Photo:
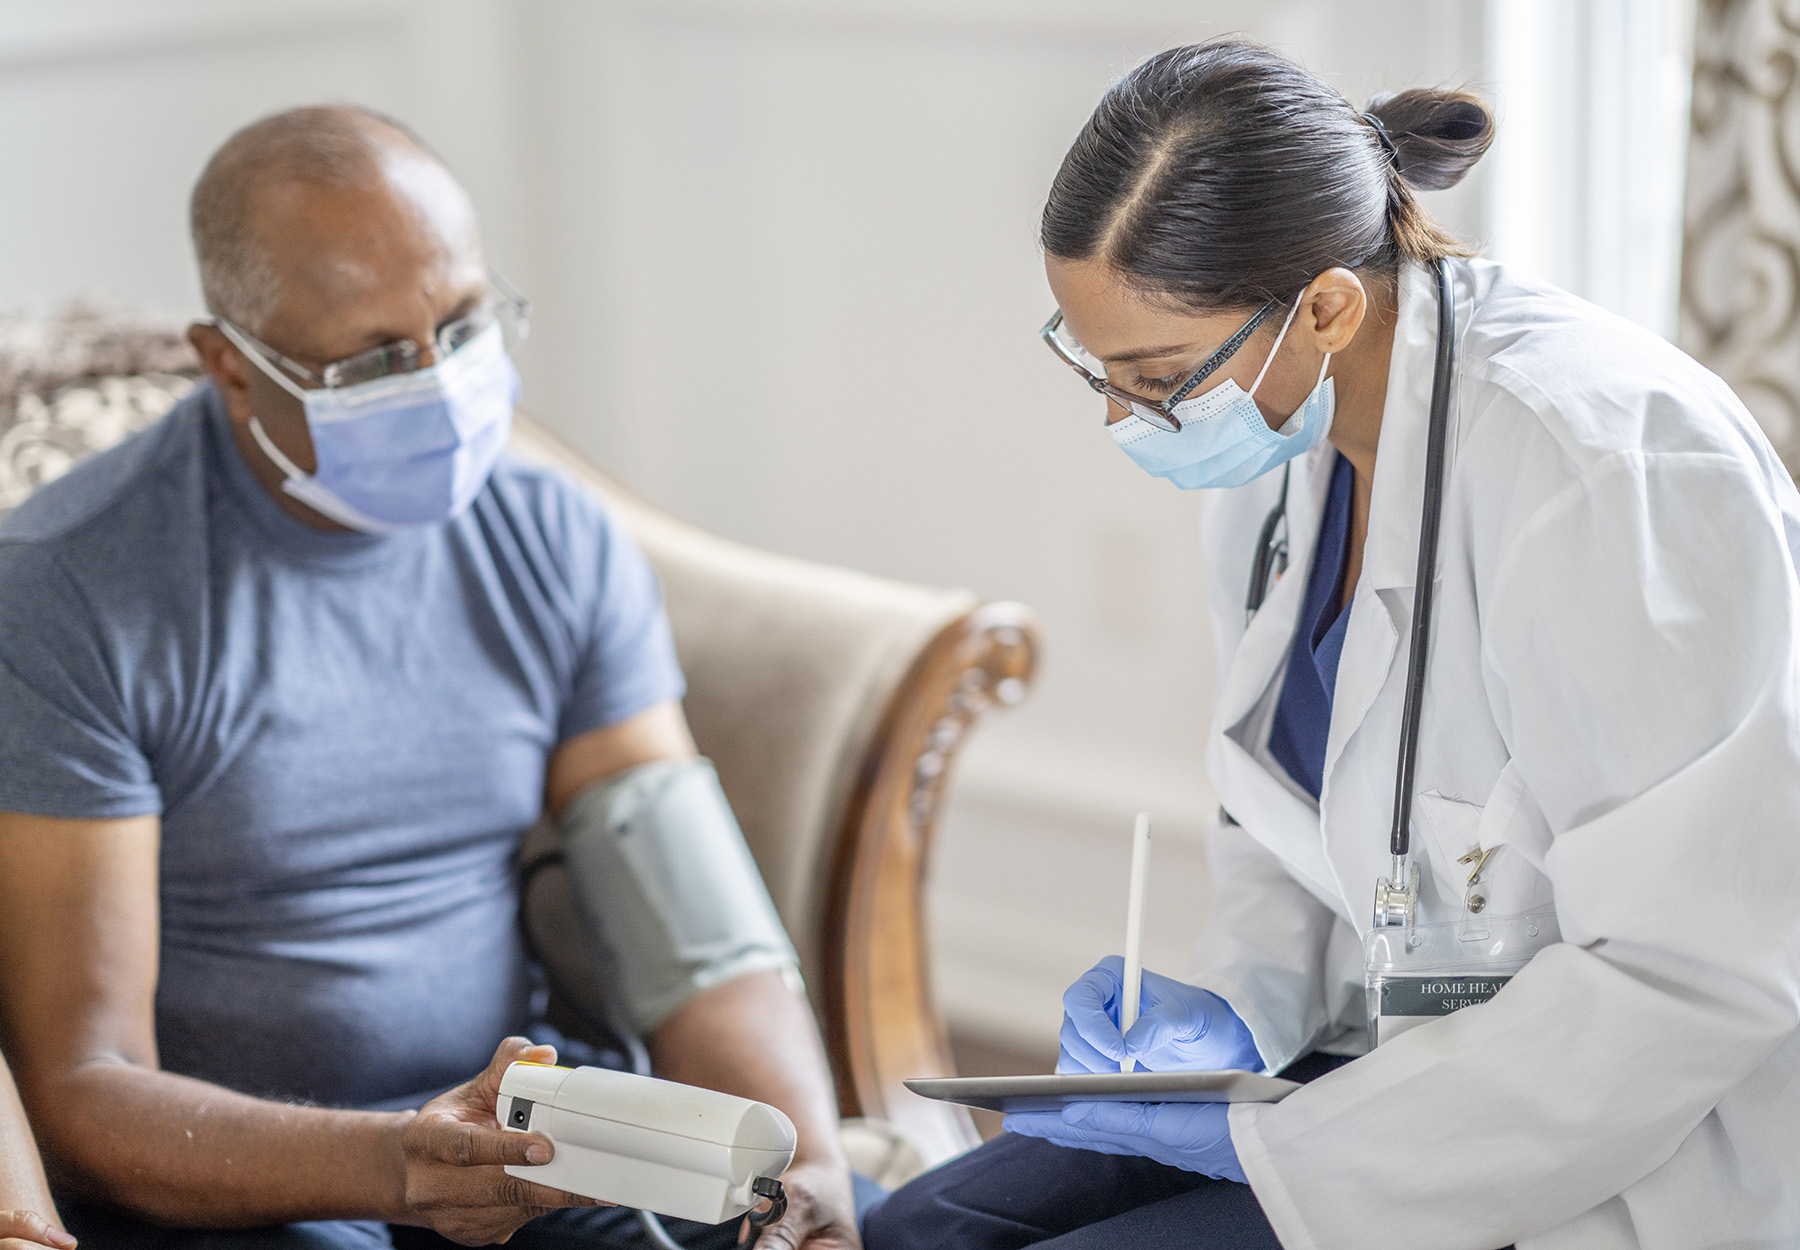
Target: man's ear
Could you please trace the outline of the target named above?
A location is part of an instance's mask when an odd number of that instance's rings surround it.
[[[1369,308],[1368,294],[1356,274],[1342,267],[1328,270],[1316,278],[1301,298],[1311,306],[1301,314],[1301,322],[1310,312],[1311,324],[1307,327],[1316,349],[1323,353],[1337,354],[1348,347],[1367,315]]]
[[[238,424],[247,423],[251,412],[250,395],[251,380],[249,371],[252,367],[242,354],[216,326],[206,323],[193,323],[188,329],[187,336],[224,401],[230,418]]]

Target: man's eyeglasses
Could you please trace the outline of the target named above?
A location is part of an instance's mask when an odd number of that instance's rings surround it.
[[[416,370],[425,349],[408,338],[365,350],[315,369],[282,355],[232,322],[232,328],[268,358],[303,384],[328,389],[348,387]],[[499,274],[489,271],[490,289],[477,308],[439,327],[434,336],[435,359],[441,361],[493,325],[500,324],[511,343],[522,342],[528,333],[531,304]]]
[[[1040,336],[1055,354],[1084,378],[1090,387],[1138,417],[1167,432],[1178,432],[1182,425],[1172,410],[1236,353],[1276,307],[1276,301],[1271,300],[1260,309],[1165,400],[1158,401],[1132,393],[1110,383],[1107,379],[1104,365],[1063,330],[1063,313],[1059,307],[1040,332]]]

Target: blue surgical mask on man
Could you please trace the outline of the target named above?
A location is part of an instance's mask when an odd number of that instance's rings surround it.
[[[1174,406],[1169,412],[1181,428],[1175,431],[1164,430],[1134,414],[1107,426],[1109,434],[1140,467],[1185,489],[1239,486],[1319,445],[1331,429],[1335,403],[1333,380],[1325,376],[1331,356],[1326,353],[1315,387],[1279,430],[1273,430],[1253,399],[1300,306],[1298,297],[1248,394],[1229,378],[1203,393]]]
[[[481,490],[507,442],[521,384],[497,323],[431,366],[344,387],[307,389],[290,379],[235,327],[221,320],[220,328],[264,373],[303,402],[317,467],[308,475],[283,454],[253,415],[249,423],[252,436],[285,476],[283,492],[337,523],[368,533],[444,522],[464,512]]]

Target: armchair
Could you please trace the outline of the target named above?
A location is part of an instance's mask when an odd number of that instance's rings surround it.
[[[1030,613],[1018,604],[983,602],[966,592],[917,587],[751,549],[693,527],[628,492],[542,425],[521,414],[513,439],[514,455],[555,465],[598,495],[626,522],[659,572],[689,688],[685,708],[699,746],[714,761],[780,913],[796,944],[835,1076],[841,1115],[887,1120],[933,1164],[978,1142],[966,1111],[909,1095],[901,1079],[953,1072],[943,1021],[931,994],[921,899],[923,873],[953,760],[964,737],[989,709],[1018,703],[1030,686],[1038,643]],[[58,318],[0,318],[0,514],[83,455],[109,445],[160,416],[193,383],[199,368],[175,326],[75,307]],[[576,995],[596,995],[566,880],[555,867],[533,876],[524,916],[563,985]]]

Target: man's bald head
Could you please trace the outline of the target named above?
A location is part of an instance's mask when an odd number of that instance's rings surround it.
[[[210,160],[191,194],[191,229],[208,309],[260,334],[280,298],[284,283],[293,281],[292,258],[282,254],[296,197],[365,198],[398,209],[438,251],[479,250],[468,198],[439,159],[405,125],[371,111],[345,106],[293,108],[255,122],[232,135]],[[330,255],[318,259],[329,266]]]
[[[470,199],[440,160],[403,126],[376,114],[347,106],[294,109],[263,119],[234,134],[208,163],[192,195],[192,230],[208,307],[217,318],[238,324],[283,359],[281,364],[204,321],[190,327],[189,336],[214,384],[245,462],[281,506],[310,525],[342,528],[283,491],[290,464],[309,474],[318,468],[308,416],[293,387],[322,381],[329,365],[371,352],[410,342],[422,367],[437,362],[441,329],[478,309],[489,297],[488,279]]]

